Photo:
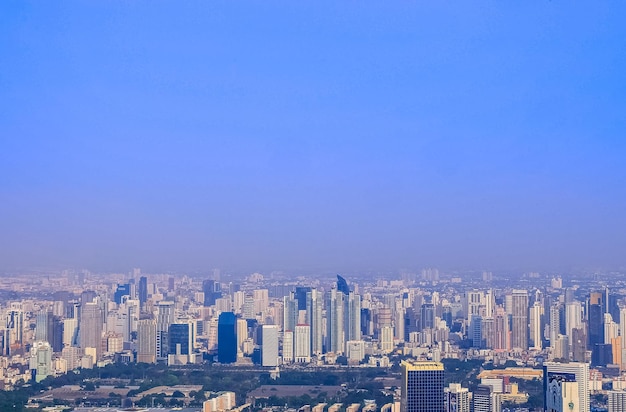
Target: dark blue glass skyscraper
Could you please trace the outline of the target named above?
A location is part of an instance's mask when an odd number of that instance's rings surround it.
[[[218,322],[218,361],[221,363],[234,363],[237,359],[237,345],[236,322],[236,318],[234,312],[222,312],[219,317]]]

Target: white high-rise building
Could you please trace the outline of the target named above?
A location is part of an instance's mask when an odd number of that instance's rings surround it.
[[[307,292],[306,299],[307,322],[311,327],[311,353],[315,355],[320,355],[323,350],[323,321],[322,316],[323,298],[321,292],[313,288],[311,291]]]
[[[38,341],[33,346],[31,349],[30,366],[31,371],[34,371],[35,375],[35,381],[40,382],[48,376],[52,375],[52,348],[48,342]]]
[[[63,346],[77,346],[78,340],[78,318],[69,318],[63,320]]]
[[[390,326],[383,326],[380,331],[380,346],[381,352],[385,353],[389,353],[393,351],[394,346],[393,341],[393,328]]]
[[[539,302],[535,302],[533,306],[530,309],[530,338],[533,346],[532,348],[536,350],[542,350],[542,337],[541,318],[543,310],[543,305]]]
[[[612,340],[619,336],[619,325],[613,321],[612,317],[610,313],[604,313],[604,344],[612,344]]]
[[[262,366],[271,366],[273,367],[278,365],[278,325],[262,325],[262,337],[261,358],[261,362]]]
[[[310,326],[305,324],[296,325],[295,332],[295,363],[306,363],[310,362],[311,358],[310,343]]]
[[[608,392],[608,412],[626,412],[626,391],[622,390],[613,390]]]
[[[569,339],[570,347],[573,343],[573,329],[577,329],[582,327],[582,307],[580,302],[575,301],[566,304],[566,332]]]
[[[337,354],[343,354],[345,347],[344,310],[345,309],[344,300],[345,294],[333,287],[329,293],[327,309],[327,351],[336,353]]]
[[[590,410],[589,393],[589,365],[586,363],[580,363],[572,362],[568,363],[544,362],[544,387],[547,391],[545,395],[545,410],[551,412],[560,412],[573,411],[586,412]]]
[[[157,347],[157,334],[156,321],[153,319],[144,319],[138,321],[137,342],[137,362],[144,363],[156,363]]]
[[[450,383],[448,388],[444,388],[445,402],[445,412],[470,412],[470,408],[469,391],[467,388],[463,388],[460,383]]]
[[[283,363],[292,363],[294,359],[294,335],[293,331],[288,330],[283,332],[283,340],[282,353]]]
[[[529,309],[528,300],[528,290],[513,290],[511,296],[512,313],[511,322],[511,347],[514,349],[519,349],[524,350],[528,349],[528,313]]]

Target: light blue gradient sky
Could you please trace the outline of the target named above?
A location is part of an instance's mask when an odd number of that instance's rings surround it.
[[[0,6],[0,268],[43,266],[124,270],[136,266],[157,270],[200,270],[216,267],[235,270],[324,268],[342,270],[435,266],[450,268],[548,270],[576,267],[618,267],[626,262],[626,2],[391,2],[23,1],[6,0]]]

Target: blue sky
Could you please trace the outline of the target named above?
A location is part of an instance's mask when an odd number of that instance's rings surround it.
[[[215,267],[233,270],[347,270],[413,268],[553,270],[615,268],[625,265],[626,225],[626,27],[623,23],[626,7],[622,2],[569,3],[556,1],[518,4],[495,2],[324,2],[88,1],[45,2],[9,0],[0,7],[0,268],[85,267],[103,270],[124,270],[138,266],[155,270],[204,270]]]

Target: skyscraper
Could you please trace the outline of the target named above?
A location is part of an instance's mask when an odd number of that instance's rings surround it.
[[[322,315],[323,298],[320,292],[314,288],[306,292],[306,304],[307,322],[311,328],[311,353],[315,355],[321,354],[323,350],[323,332],[322,328],[323,324]]]
[[[263,325],[261,330],[262,336],[261,359],[261,366],[269,366],[273,367],[278,365],[278,325]]]
[[[529,308],[528,301],[528,292],[525,290],[513,290],[511,295],[512,311],[512,328],[511,345],[513,349],[528,350],[528,312]]]
[[[219,315],[218,324],[218,361],[221,363],[234,363],[237,359],[237,343],[236,322],[236,318],[234,312],[223,312]]]
[[[327,316],[327,335],[326,352],[333,352],[337,354],[343,354],[345,347],[344,310],[345,309],[344,300],[346,297],[342,292],[335,288],[333,288],[328,293]]]
[[[564,412],[573,410],[582,411],[590,411],[588,378],[589,376],[589,365],[585,363],[568,363],[544,362],[544,407],[547,412]]]
[[[80,347],[84,349],[91,347],[95,355],[94,363],[100,360],[102,349],[102,331],[103,325],[101,309],[97,303],[93,302],[88,302],[82,306],[81,317],[79,326],[80,342]]]
[[[156,321],[153,319],[143,319],[138,321],[137,342],[137,362],[144,363],[156,363],[157,347],[157,334]]]
[[[162,360],[167,358],[169,351],[169,343],[168,339],[169,327],[175,320],[175,313],[174,302],[168,301],[160,301],[157,306],[157,316],[156,323],[157,333],[156,337],[157,339],[156,343],[157,347],[157,359]]]
[[[147,302],[148,296],[147,278],[145,276],[141,276],[139,280],[138,289],[138,298],[142,307]]]
[[[401,407],[403,412],[445,412],[444,397],[444,369],[442,363],[436,362],[404,361],[402,364],[402,384]]]

